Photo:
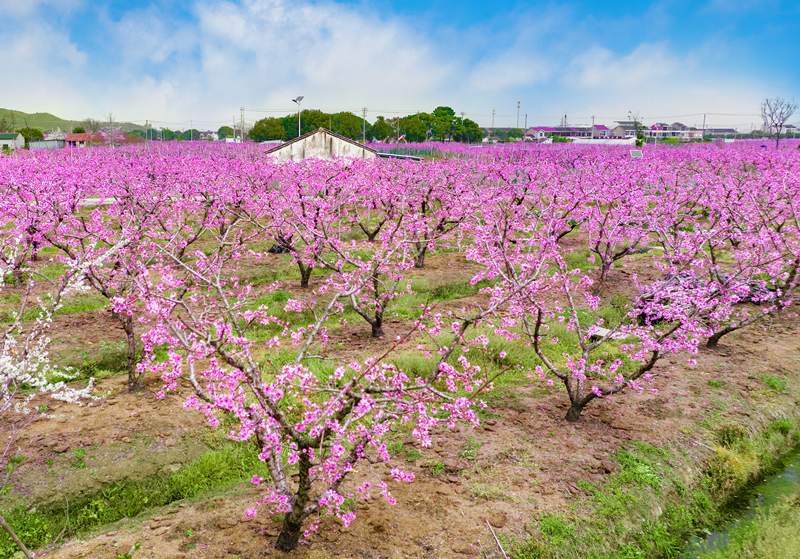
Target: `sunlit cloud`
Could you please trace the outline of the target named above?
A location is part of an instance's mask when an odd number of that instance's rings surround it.
[[[448,23],[432,25],[382,3],[379,9],[368,4],[322,0],[205,0],[183,4],[141,1],[124,8],[104,2],[33,0],[25,2],[0,0],[0,40],[10,48],[0,60],[0,73],[36,87],[6,88],[3,105],[28,112],[48,111],[66,118],[100,117],[110,112],[125,120],[158,121],[185,128],[190,122],[227,123],[241,108],[276,111],[272,113],[245,112],[249,121],[271,114],[278,116],[297,109],[290,99],[304,94],[304,107],[329,111],[369,109],[368,118],[447,105],[489,126],[493,107],[497,109],[497,125],[514,125],[518,100],[524,112],[556,118],[564,113],[622,118],[635,107],[651,115],[714,112],[729,112],[736,123],[757,110],[760,99],[773,94],[799,98],[793,65],[770,56],[767,64],[752,67],[760,52],[728,28],[735,13],[758,9],[750,1],[736,0],[736,10],[723,15],[725,26],[698,24],[688,33],[687,19],[724,8],[714,1],[689,12],[676,13],[672,2],[653,2],[636,13],[612,13],[599,7],[589,12],[571,4],[540,6],[523,4],[460,28]],[[742,50],[751,49],[747,65],[742,64]],[[796,42],[793,37],[784,37],[785,49]]]

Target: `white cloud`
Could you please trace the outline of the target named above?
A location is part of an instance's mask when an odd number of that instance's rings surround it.
[[[405,106],[442,87],[456,70],[426,37],[420,35],[402,19],[384,20],[376,14],[333,3],[291,3],[280,0],[247,0],[241,6],[228,2],[203,6],[198,11],[201,32],[200,47],[203,68],[211,88],[235,88],[249,104],[256,103],[285,107],[290,98],[300,93],[305,95],[310,106],[331,110],[357,108],[370,99],[379,99],[390,106]]]
[[[646,42],[622,51],[592,33],[591,17],[559,8],[508,14],[467,30],[423,28],[415,19],[379,12],[364,4],[338,3],[331,0],[203,0],[193,6],[191,17],[173,18],[164,3],[129,10],[115,21],[102,6],[93,8],[100,22],[91,38],[80,38],[61,15],[49,19],[41,15],[52,0],[35,0],[13,25],[0,26],[0,40],[13,46],[13,54],[0,58],[0,72],[40,86],[4,92],[3,104],[29,112],[46,110],[67,118],[99,117],[112,111],[118,119],[170,121],[173,128],[187,128],[191,119],[215,128],[239,113],[239,107],[271,109],[277,117],[297,109],[290,99],[304,94],[303,107],[329,111],[370,109],[370,120],[388,110],[428,111],[441,104],[469,113],[490,114],[493,106],[498,109],[498,125],[514,124],[517,99],[522,101],[522,113],[604,115],[619,119],[635,108],[647,114],[681,114],[725,107],[718,112],[740,113],[760,98],[761,81],[715,71],[732,56],[724,35],[708,34],[680,52],[670,42]],[[103,42],[101,52],[90,50],[99,36]],[[271,113],[248,113],[249,121]],[[472,117],[487,126],[492,117]],[[78,6],[79,0],[68,0],[63,6]],[[0,0],[0,7],[13,5],[7,0]],[[585,37],[595,37],[592,46]]]
[[[658,44],[641,44],[634,51],[627,55],[620,55],[602,47],[595,46],[580,54],[574,58],[565,78],[569,85],[585,88],[629,89],[633,87],[639,87],[678,73],[686,73],[692,69],[672,53],[664,42]]]
[[[14,76],[13,84],[8,89],[7,103],[15,101],[30,110],[49,111],[54,106],[64,109],[80,98],[87,58],[69,39],[67,35],[43,24],[29,24],[10,35],[6,35],[6,47],[1,64],[2,73],[7,76]],[[12,106],[7,108],[16,108],[20,105]]]
[[[123,58],[132,63],[142,62],[157,64],[164,64],[171,56],[180,55],[185,55],[193,49],[197,40],[197,30],[186,23],[181,22],[169,24],[161,13],[154,7],[150,7],[145,10],[127,13],[117,22],[106,21],[106,24],[114,41],[113,48],[119,51]]]
[[[26,18],[36,13],[40,8],[44,8],[61,12],[68,12],[73,10],[82,4],[84,0],[0,0],[0,12],[5,17]]]

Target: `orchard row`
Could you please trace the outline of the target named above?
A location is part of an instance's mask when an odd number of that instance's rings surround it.
[[[274,163],[259,150],[240,146],[152,146],[23,154],[0,158],[1,257],[7,281],[44,298],[40,334],[51,318],[53,305],[80,285],[106,297],[128,337],[129,389],[137,389],[146,371],[159,373],[169,391],[183,378],[195,388],[186,404],[204,412],[213,424],[221,412],[235,419],[237,440],[256,439],[271,472],[260,507],[286,515],[277,548],[294,550],[308,519],[323,511],[349,522],[354,515],[342,503],[353,494],[366,498],[372,490],[392,499],[385,482],[344,490],[346,477],[360,459],[390,461],[385,438],[391,426],[410,423],[413,436],[426,446],[435,427],[453,428],[458,422],[476,424],[480,398],[498,376],[520,366],[496,348],[499,339],[537,357],[525,374],[549,383],[563,383],[571,404],[566,419],[575,422],[590,402],[629,390],[649,390],[664,355],[696,353],[700,344],[714,348],[723,336],[789,307],[800,282],[800,159],[795,150],[721,149],[710,145],[677,150],[647,150],[644,159],[632,159],[626,149],[573,146],[481,151],[479,157],[424,162],[351,160]],[[345,314],[358,316],[374,338],[384,336],[384,321],[403,298],[413,293],[409,270],[424,267],[428,254],[458,251],[480,271],[471,280],[481,291],[461,313],[446,312],[427,303],[389,349],[360,362],[342,362],[331,370],[314,366]],[[274,267],[277,259],[292,261],[303,296],[286,301],[279,313],[263,300],[270,287],[250,283],[252,269]],[[21,369],[20,354],[30,361],[35,352],[8,344],[24,324],[18,320],[5,336],[4,356],[18,364],[3,373],[4,403],[11,400]],[[412,373],[394,364],[392,354],[411,345],[428,358],[429,368]],[[52,257],[64,272],[48,284],[35,273]],[[294,347],[290,363],[263,358],[282,344]],[[628,290],[609,301],[610,285],[624,274]],[[410,481],[413,476],[395,468],[394,479]],[[145,357],[135,359],[139,342]]]

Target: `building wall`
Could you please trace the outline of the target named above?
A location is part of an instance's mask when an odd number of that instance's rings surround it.
[[[46,140],[32,141],[28,144],[31,150],[36,150],[40,149],[53,150],[63,148],[65,147],[65,140],[61,139],[44,139]]]
[[[7,139],[9,140],[4,139],[0,140],[0,150],[4,145],[9,147],[9,149],[21,149],[24,147],[25,143],[24,137],[18,133],[15,139]]]
[[[329,160],[335,157],[343,157],[363,159],[371,159],[377,157],[374,152],[359,145],[345,141],[324,131],[321,131],[302,140],[288,144],[269,154],[279,160],[325,159]]]

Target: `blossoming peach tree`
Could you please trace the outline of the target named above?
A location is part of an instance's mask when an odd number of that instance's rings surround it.
[[[461,317],[450,318],[424,306],[408,332],[394,340],[385,351],[365,359],[346,359],[332,369],[316,366],[311,352],[327,345],[331,326],[349,298],[371,293],[376,269],[389,266],[397,251],[376,249],[370,258],[377,260],[331,276],[307,298],[285,302],[283,312],[298,313],[298,325],[277,317],[258,299],[265,293],[239,277],[244,267],[267,261],[267,255],[247,249],[257,233],[242,220],[221,231],[208,231],[206,241],[214,246],[190,253],[186,259],[173,258],[168,245],[162,245],[163,265],[132,273],[152,324],[143,338],[146,356],[142,364],[161,373],[167,391],[176,389],[180,378],[188,378],[196,390],[186,401],[184,406],[202,411],[213,425],[218,425],[220,413],[232,419],[235,425],[228,435],[238,441],[256,440],[260,458],[268,464],[271,479],[252,480],[266,489],[262,498],[246,514],[254,517],[258,508],[285,516],[276,544],[277,550],[295,550],[302,535],[317,529],[321,515],[335,515],[347,526],[355,515],[344,504],[349,497],[369,498],[373,490],[393,503],[386,480],[362,480],[357,488],[346,489],[346,481],[359,461],[391,463],[386,440],[393,427],[409,424],[413,438],[428,447],[433,428],[453,428],[459,423],[476,424],[480,393],[491,387],[490,369],[474,366],[458,353],[486,345],[485,337],[468,338],[467,331],[490,315],[504,300]],[[437,354],[424,374],[409,376],[391,361],[392,354],[413,337],[428,336],[427,354]],[[296,357],[288,363],[272,363],[269,351],[287,342],[299,348]],[[391,479],[409,482],[414,477],[397,466],[388,468]],[[167,347],[168,359],[159,362],[155,356],[157,347]],[[263,341],[263,331],[278,333]]]

